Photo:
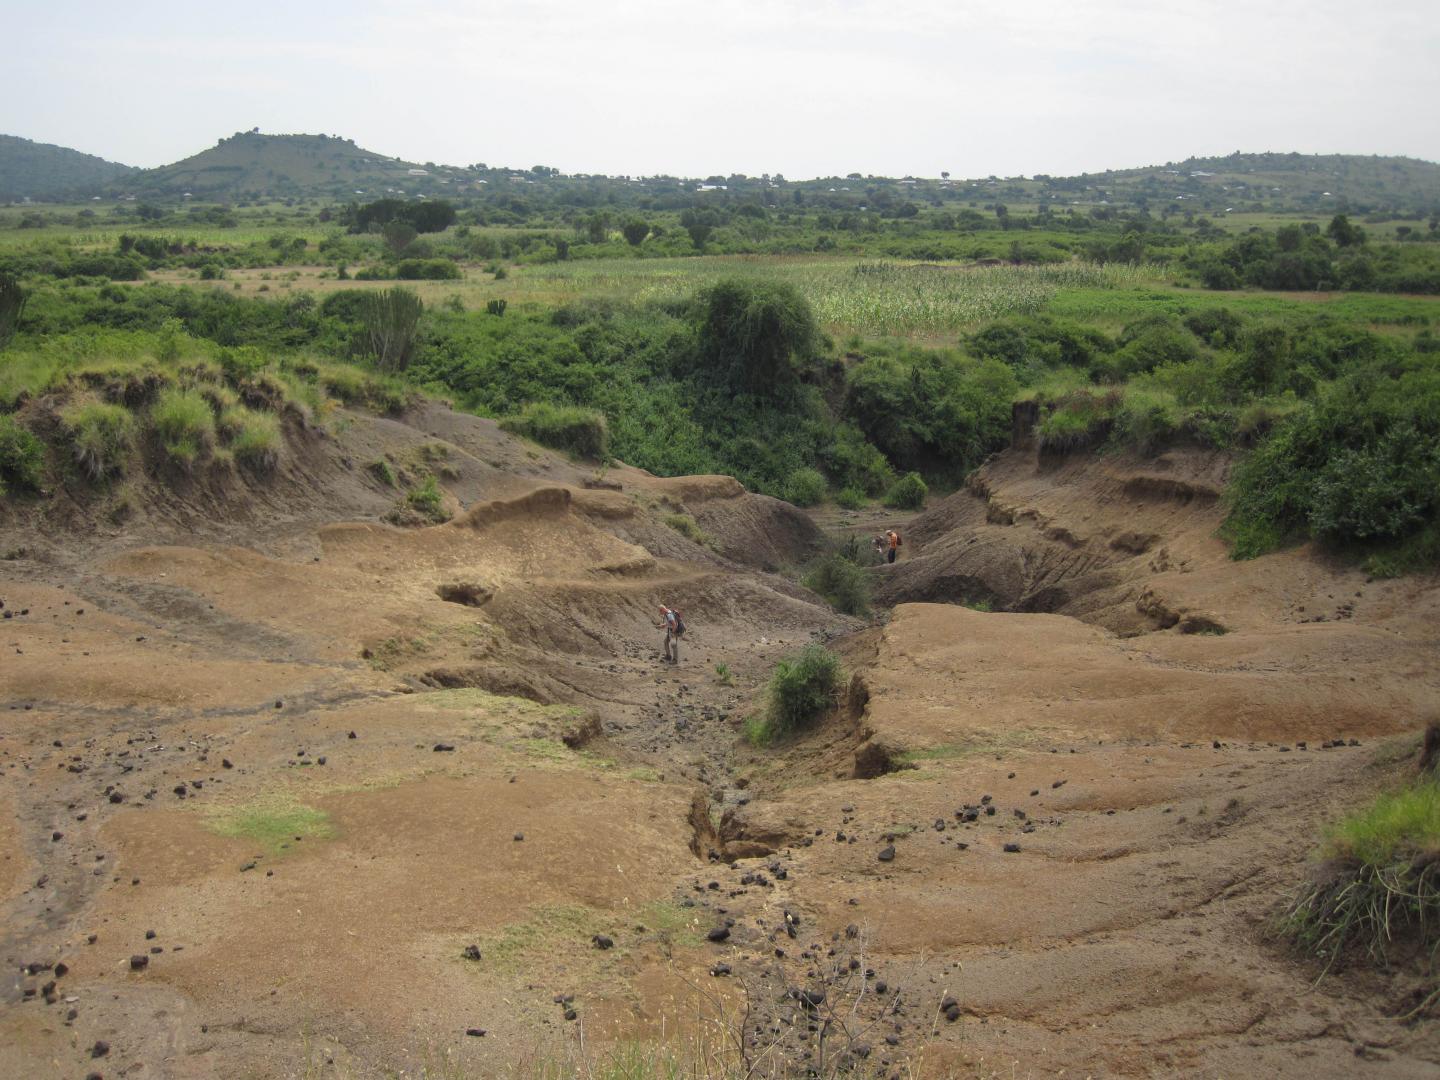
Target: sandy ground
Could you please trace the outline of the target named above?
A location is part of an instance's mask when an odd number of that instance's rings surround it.
[[[527,1076],[634,1039],[751,1061],[757,1075],[1045,1076],[1435,1076],[1440,1066],[1435,1022],[1399,1023],[1417,973],[1347,973],[1322,980],[1267,933],[1325,823],[1404,773],[1416,732],[1440,701],[1434,583],[1370,581],[1307,550],[1233,565],[1213,536],[1223,460],[1042,462],[1022,445],[910,524],[902,563],[873,573],[892,610],[871,626],[839,617],[771,569],[798,564],[818,538],[810,521],[723,478],[658,479],[621,467],[602,477],[504,437],[489,424],[433,408],[400,421],[361,419],[332,439],[296,442],[295,460],[268,492],[217,485],[183,499],[155,493],[141,519],[85,531],[86,503],[7,523],[0,592],[0,899],[4,909],[0,1076]],[[846,702],[819,730],[781,748],[752,749],[740,733],[774,661],[813,639],[838,643],[853,676]],[[365,474],[367,460],[439,442],[458,518],[443,527],[399,529],[376,520],[395,498]],[[678,668],[661,664],[653,611],[661,601],[681,608],[692,627]],[[711,542],[697,545],[663,524],[676,511],[692,514]]]

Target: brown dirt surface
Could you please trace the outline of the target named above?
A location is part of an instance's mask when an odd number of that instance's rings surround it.
[[[873,571],[886,614],[868,626],[836,615],[787,577],[824,543],[812,518],[723,477],[660,478],[621,465],[601,472],[505,435],[494,425],[429,403],[397,419],[345,413],[343,425],[290,431],[284,466],[268,484],[233,474],[138,482],[119,521],[105,495],[61,494],[6,518],[0,621],[0,949],[10,970],[0,1011],[0,1076],[493,1076],[566,1075],[625,1039],[666,1044],[682,1056],[744,1049],[757,1075],[954,1076],[1436,1076],[1440,1061],[1435,1022],[1397,1023],[1418,971],[1320,973],[1272,939],[1270,922],[1303,876],[1321,826],[1396,778],[1440,696],[1434,581],[1376,582],[1307,548],[1237,565],[1214,537],[1227,460],[1213,455],[1045,460],[1021,446],[909,523],[900,563]],[[836,643],[853,677],[846,698],[814,732],[761,751],[740,736],[775,661],[814,640]],[[381,520],[400,496],[367,466],[382,457],[413,477],[434,469],[458,513],[448,524],[400,529]],[[659,661],[658,604],[680,607],[690,625],[678,667]]]

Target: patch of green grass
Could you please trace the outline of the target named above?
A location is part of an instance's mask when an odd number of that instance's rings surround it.
[[[150,421],[164,451],[171,461],[189,468],[198,460],[212,451],[216,437],[215,418],[209,403],[198,391],[173,389],[163,391],[150,413]]]
[[[692,516],[682,513],[670,513],[663,518],[664,524],[678,532],[695,543],[705,546],[713,546],[713,540],[698,524]]]
[[[715,666],[715,671],[718,683],[723,686],[729,686],[733,685],[733,675],[728,665],[724,663],[720,663]]]
[[[282,797],[260,798],[249,803],[214,808],[207,816],[206,826],[222,836],[251,840],[269,854],[276,854],[291,847],[298,836],[308,840],[330,839],[335,833],[327,815],[322,811]]]
[[[422,517],[434,523],[442,523],[448,520],[450,516],[443,506],[443,495],[434,476],[430,476],[410,491],[405,498],[406,505]]]
[[[374,461],[367,466],[367,470],[380,482],[388,487],[395,488],[400,485],[394,469],[390,462],[382,458]]]
[[[801,585],[821,596],[836,610],[845,614],[864,617],[870,613],[870,584],[864,569],[837,551],[820,558],[801,579]]]
[[[531,908],[524,920],[508,924],[478,941],[485,969],[509,973],[521,972],[530,968],[539,956],[554,957],[567,948],[589,949],[591,936],[610,928],[610,922],[596,909],[578,905],[543,905]]]
[[[848,486],[841,489],[836,496],[836,504],[846,510],[858,510],[864,508],[868,502],[868,498],[863,489],[853,486]]]

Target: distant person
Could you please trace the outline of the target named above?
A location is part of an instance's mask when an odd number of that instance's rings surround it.
[[[889,530],[886,534],[887,547],[886,558],[887,563],[891,564],[895,563],[898,555],[898,550],[902,543],[900,535],[897,530]]]
[[[666,662],[678,664],[679,654],[678,650],[680,638],[684,635],[686,627],[679,611],[659,604],[660,620],[659,627],[664,629],[664,658]]]

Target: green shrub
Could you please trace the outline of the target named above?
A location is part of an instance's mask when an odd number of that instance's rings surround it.
[[[214,414],[208,401],[197,391],[172,389],[162,392],[150,415],[151,424],[164,452],[171,460],[188,468],[213,449],[216,434]]]
[[[589,459],[603,459],[607,456],[609,433],[605,415],[597,410],[537,402],[526,405],[518,415],[505,418],[499,424],[504,430],[530,438],[545,446],[570,452]]]
[[[929,488],[918,473],[910,472],[898,480],[887,493],[885,499],[886,506],[891,508],[913,510],[923,507]]]
[[[840,553],[832,553],[821,558],[801,579],[802,585],[821,596],[836,610],[845,614],[859,616],[868,615],[870,610],[870,591],[868,579],[860,566]]]
[[[1127,388],[1115,420],[1113,435],[1116,440],[1145,454],[1150,454],[1160,449],[1174,437],[1180,425],[1180,414],[1173,396],[1165,392],[1139,389],[1132,386]]]
[[[423,517],[435,523],[442,523],[448,520],[450,516],[443,506],[443,495],[435,478],[431,475],[406,495],[406,504]]]
[[[402,280],[456,280],[462,277],[459,267],[453,262],[447,259],[407,259],[399,262],[396,268],[396,277]]]
[[[820,644],[812,644],[799,654],[782,660],[776,665],[768,686],[766,713],[762,725],[756,729],[754,741],[768,743],[813,725],[833,706],[841,685],[843,673],[839,656]]]
[[[241,406],[222,414],[221,427],[226,433],[230,450],[241,464],[259,472],[270,472],[278,464],[282,441],[280,420],[272,413],[254,411]]]
[[[849,510],[859,510],[867,504],[867,497],[865,492],[859,488],[851,486],[842,489],[836,496],[836,502],[841,508]]]
[[[1380,795],[1372,804],[1342,819],[1327,831],[1315,878],[1302,889],[1280,925],[1301,949],[1326,959],[1326,970],[1357,946],[1372,960],[1383,964],[1395,942],[1414,938],[1432,957],[1440,936],[1440,781],[1427,776],[1399,790]]]
[[[786,499],[797,507],[813,506],[823,501],[827,488],[825,478],[818,470],[811,468],[802,468],[792,473],[786,485]]]
[[[733,388],[761,396],[785,395],[794,387],[799,367],[812,358],[819,340],[819,331],[810,304],[788,283],[735,277],[723,279],[700,293],[701,318],[698,330],[700,344],[714,372],[725,375]]]
[[[121,472],[133,451],[136,425],[133,415],[125,406],[96,401],[72,404],[60,413],[61,422],[70,439],[76,463],[89,479],[97,481],[109,475]]]
[[[0,415],[0,495],[4,494],[9,486],[36,491],[41,489],[43,482],[44,449],[40,441],[11,417],[6,415]]]

